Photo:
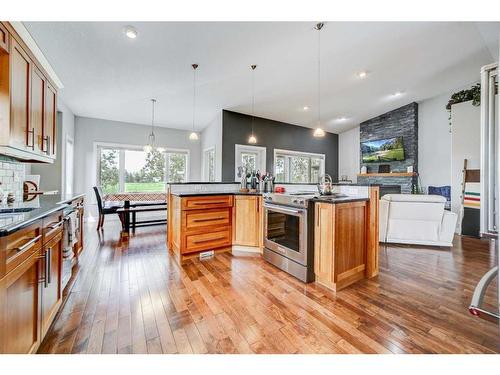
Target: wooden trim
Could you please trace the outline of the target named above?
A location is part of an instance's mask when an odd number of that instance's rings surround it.
[[[9,33],[6,27],[1,23],[0,24],[0,48],[1,48],[8,53],[9,53]]]
[[[418,175],[418,173],[414,172],[410,173],[404,172],[396,172],[392,173],[360,173],[356,175],[359,177],[413,177]]]
[[[371,186],[369,189],[370,200],[367,206],[367,236],[366,249],[366,268],[365,272],[368,279],[378,275],[379,269],[379,186]]]

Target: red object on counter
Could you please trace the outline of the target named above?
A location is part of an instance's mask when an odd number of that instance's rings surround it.
[[[279,186],[278,185],[275,189],[275,192],[278,193],[285,193],[285,187]]]

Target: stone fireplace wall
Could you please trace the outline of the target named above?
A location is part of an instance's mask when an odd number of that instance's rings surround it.
[[[377,173],[379,164],[389,164],[392,172],[406,172],[408,166],[413,166],[414,172],[418,172],[418,104],[414,102],[364,122],[360,124],[360,142],[396,137],[403,137],[403,141],[405,153],[405,160],[386,163],[363,163],[361,153],[360,154],[360,165],[367,167],[368,173]],[[411,193],[412,184],[417,182],[417,177],[396,177],[358,176],[358,183],[364,183],[384,185],[401,185],[401,193]]]

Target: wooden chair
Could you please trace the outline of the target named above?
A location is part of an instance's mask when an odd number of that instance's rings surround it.
[[[98,230],[102,228],[104,223],[105,215],[113,214],[117,214],[122,222],[123,220],[122,216],[118,214],[118,210],[124,206],[119,203],[112,203],[110,202],[106,203],[103,198],[102,190],[100,187],[94,186],[93,188],[95,193],[98,207],[99,217],[97,227],[96,229]]]

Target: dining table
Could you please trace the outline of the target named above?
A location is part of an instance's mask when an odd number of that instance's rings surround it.
[[[119,192],[115,193],[110,193],[105,195],[104,198],[105,201],[118,202],[124,202],[123,209],[126,211],[130,209],[131,207],[144,206],[160,202],[166,204],[168,195],[166,192]],[[123,223],[124,231],[128,233],[130,226],[130,220],[129,215],[125,215],[125,219]]]

